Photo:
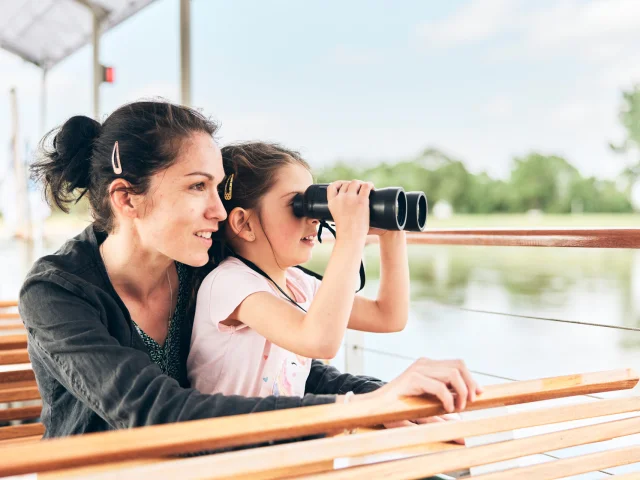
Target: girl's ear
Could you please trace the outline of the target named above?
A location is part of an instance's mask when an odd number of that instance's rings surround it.
[[[256,218],[250,210],[246,210],[240,207],[235,207],[228,215],[226,222],[232,236],[241,238],[248,242],[253,242],[256,238],[254,220]]]

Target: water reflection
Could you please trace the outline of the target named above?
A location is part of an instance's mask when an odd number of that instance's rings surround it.
[[[407,356],[462,357],[477,370],[501,376],[521,379],[623,367],[640,367],[640,332],[615,330],[608,328],[558,323],[464,311],[457,307],[495,312],[560,319],[640,329],[640,252],[632,250],[523,248],[514,247],[409,246],[412,287],[411,321],[404,332],[391,335],[364,334],[363,346],[377,352],[365,352],[367,374],[384,372],[390,378],[408,363],[385,357],[380,351]],[[367,283],[365,294],[375,296],[379,271],[376,246],[369,246],[366,253]],[[329,255],[328,247],[323,246],[314,253],[310,267],[323,270]]]

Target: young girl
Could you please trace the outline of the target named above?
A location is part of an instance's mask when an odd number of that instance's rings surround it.
[[[373,184],[355,180],[334,182],[328,188],[328,204],[336,225],[337,238],[322,282],[294,267],[309,260],[316,241],[319,220],[295,217],[291,203],[295,195],[304,192],[313,181],[309,166],[297,153],[272,144],[248,143],[222,148],[223,166],[227,175],[222,196],[228,217],[214,241],[215,260],[221,262],[204,280],[199,290],[187,368],[191,385],[203,393],[219,393],[252,396],[303,396],[312,358],[334,358],[347,328],[371,332],[394,332],[402,330],[407,323],[409,300],[409,275],[405,233],[401,231],[376,231],[380,236],[381,280],[377,300],[372,300],[355,294],[358,284],[358,271],[369,228],[369,195]]]

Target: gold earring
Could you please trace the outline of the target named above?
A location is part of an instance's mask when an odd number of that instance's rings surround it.
[[[232,174],[228,177],[224,190],[224,199],[228,201],[232,199],[232,194],[233,180],[234,174]]]

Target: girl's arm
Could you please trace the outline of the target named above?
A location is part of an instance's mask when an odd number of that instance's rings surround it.
[[[406,241],[406,235],[404,231],[389,231],[380,236],[380,263],[381,273],[380,284],[377,299],[373,300],[356,295],[347,328],[358,330],[378,333],[395,332],[403,330],[408,320],[409,302],[409,272]]]
[[[354,303],[355,292],[358,280],[356,273],[360,263],[369,227],[369,193],[373,186],[372,184],[353,181],[332,183],[328,190],[329,207],[336,222],[338,234],[323,280],[306,314],[288,301],[266,292],[258,292],[246,297],[228,318],[248,325],[269,340],[283,348],[300,355],[311,358],[333,358],[339,349],[346,330]]]
[[[334,246],[323,280],[306,314],[287,300],[266,292],[257,292],[245,298],[229,317],[230,320],[236,320],[247,325],[272,342],[289,351],[310,358],[333,358],[339,349],[346,330],[354,300],[358,279],[356,275],[364,246],[364,241],[359,245],[350,242],[343,236]]]

